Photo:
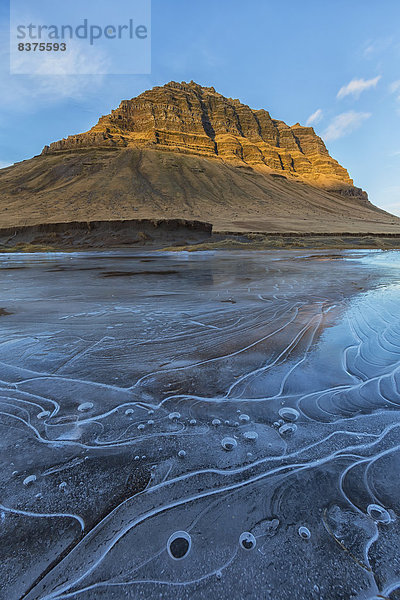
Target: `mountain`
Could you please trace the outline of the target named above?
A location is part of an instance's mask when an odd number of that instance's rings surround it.
[[[253,110],[238,100],[224,97],[211,87],[203,87],[193,82],[171,82],[161,87],[156,87],[130,100],[123,100],[119,107],[100,119],[88,132],[74,135],[46,146],[40,155],[0,171],[0,227],[8,227],[59,222],[137,219],[182,219],[208,221],[219,231],[376,232],[400,232],[400,220],[369,203],[366,192],[355,186],[346,169],[330,156],[323,141],[311,127],[291,126],[272,118],[266,110]]]

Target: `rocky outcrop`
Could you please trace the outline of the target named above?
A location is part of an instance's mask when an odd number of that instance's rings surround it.
[[[161,87],[156,87],[130,100],[123,100],[119,107],[108,115],[101,117],[98,123],[89,131],[52,143],[43,150],[45,154],[63,151],[97,147],[108,148],[147,147],[199,155],[210,158],[216,158],[238,166],[262,167],[310,182],[326,189],[345,190],[353,184],[348,172],[330,156],[321,138],[317,136],[312,127],[303,127],[298,123],[290,127],[282,121],[272,119],[267,110],[253,110],[236,99],[227,98],[215,91],[214,87],[203,87],[193,82],[185,83],[171,82]]]
[[[8,248],[26,244],[40,245],[60,248],[115,247],[138,245],[162,245],[174,243],[184,243],[189,244],[207,240],[212,235],[212,225],[205,222],[176,219],[151,220],[147,219],[136,219],[134,220],[90,221],[86,222],[49,223],[36,225],[4,228],[0,228],[0,247]]]

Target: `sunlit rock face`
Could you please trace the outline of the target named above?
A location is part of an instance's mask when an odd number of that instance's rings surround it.
[[[167,599],[260,598],[275,600],[396,598],[400,578],[399,545],[400,260],[397,253],[304,251],[168,254],[117,251],[92,253],[39,255],[4,255],[0,260],[0,466],[1,597],[9,600],[159,598]]]
[[[70,136],[66,139],[55,142],[45,149],[45,153],[89,147],[155,147],[159,149],[181,151],[211,157],[218,157],[226,161],[251,166],[265,166],[323,184],[329,179],[331,185],[339,187],[353,184],[346,169],[330,156],[321,138],[316,135],[312,127],[304,127],[298,123],[290,127],[282,121],[273,119],[265,109],[255,110],[235,99],[225,97],[212,87],[203,87],[193,82],[171,82],[163,86],[153,88],[130,100],[123,100],[118,108],[105,116],[88,132]]]

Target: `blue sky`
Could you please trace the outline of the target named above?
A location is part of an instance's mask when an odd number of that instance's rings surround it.
[[[374,203],[400,215],[400,0],[290,0],[282,1],[254,0],[152,0],[152,66],[150,75],[95,75],[91,76],[9,75],[8,30],[9,13],[8,0],[0,0],[0,82],[0,167],[39,154],[44,145],[73,133],[85,131],[124,99],[133,97],[150,87],[171,81],[195,81],[204,85],[211,85],[224,95],[237,98],[255,108],[265,108],[275,117],[290,124],[310,122],[326,142],[330,153],[348,169],[356,184],[366,190]],[[112,0],[117,14],[118,4],[126,6],[129,0]]]

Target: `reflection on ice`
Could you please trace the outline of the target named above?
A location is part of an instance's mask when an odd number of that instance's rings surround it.
[[[0,500],[1,596],[9,600],[159,598],[263,598],[272,600],[397,598],[400,588],[400,565],[398,560],[400,495],[399,473],[400,453],[400,260],[397,252],[297,252],[168,254],[117,251],[73,254],[3,255],[0,260],[0,360],[1,496]]]

